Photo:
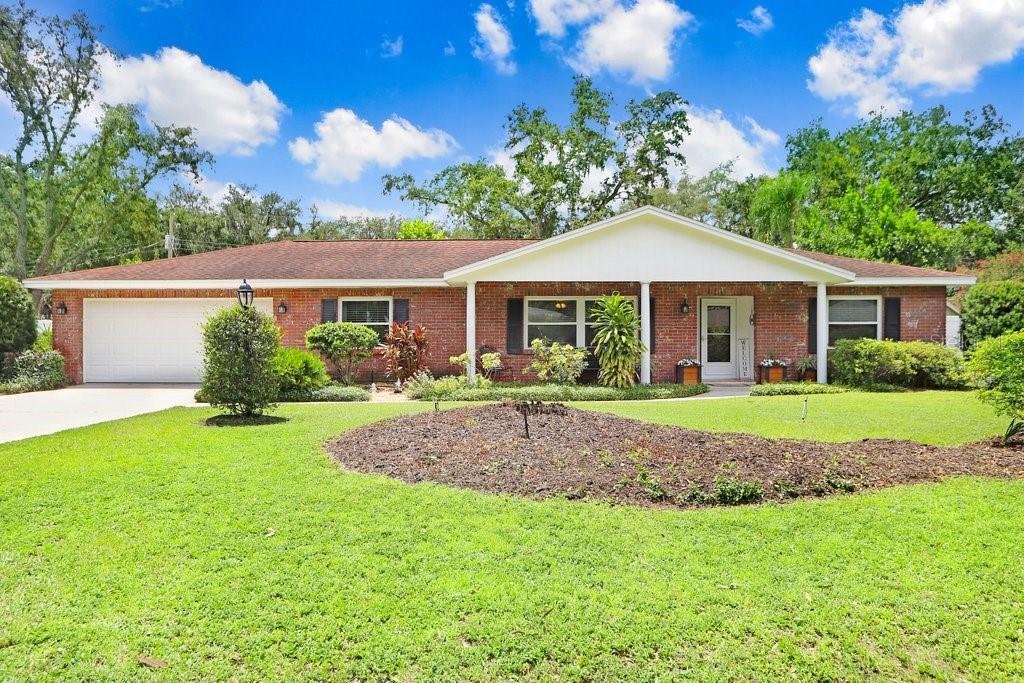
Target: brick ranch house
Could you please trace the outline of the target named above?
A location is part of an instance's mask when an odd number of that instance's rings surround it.
[[[547,240],[341,241],[281,241],[130,265],[105,267],[26,280],[28,288],[52,291],[54,347],[64,354],[70,379],[75,382],[194,382],[200,379],[202,364],[200,324],[211,311],[235,303],[235,292],[244,277],[256,290],[256,306],[276,317],[287,346],[303,347],[305,331],[325,320],[362,322],[382,331],[393,319],[426,325],[431,345],[430,366],[435,373],[452,372],[447,358],[472,348],[471,374],[482,346],[498,351],[515,378],[529,362],[529,340],[539,337],[585,346],[592,337],[586,310],[591,299],[616,291],[635,299],[641,314],[641,336],[647,348],[639,371],[642,383],[674,381],[676,361],[685,358],[701,359],[705,381],[755,379],[757,363],[766,356],[785,359],[794,378],[796,360],[844,337],[864,337],[944,342],[946,287],[973,284],[975,279],[947,272],[774,247],[658,209],[644,207]],[[379,359],[371,359],[361,370],[383,380]],[[819,365],[818,381],[827,381],[827,370]]]

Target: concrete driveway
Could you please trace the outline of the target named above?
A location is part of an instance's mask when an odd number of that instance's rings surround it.
[[[175,384],[88,384],[50,391],[0,396],[0,442],[7,442],[161,410],[171,407],[193,405],[197,385]]]

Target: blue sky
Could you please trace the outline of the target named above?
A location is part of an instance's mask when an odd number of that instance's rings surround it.
[[[785,135],[819,116],[833,129],[851,125],[859,113],[878,106],[922,108],[943,102],[956,112],[993,102],[1015,128],[1024,125],[1021,48],[1024,44],[1024,9],[1015,0],[921,0],[917,2],[726,2],[670,0],[502,0],[467,2],[214,3],[195,0],[109,0],[105,2],[34,2],[42,12],[65,14],[80,8],[103,27],[102,40],[124,61],[105,64],[102,97],[111,101],[137,101],[152,120],[194,125],[217,159],[202,187],[214,197],[226,182],[247,183],[322,206],[327,214],[345,209],[415,213],[415,208],[380,194],[382,173],[409,171],[421,178],[458,159],[487,156],[502,147],[504,116],[519,102],[545,107],[560,120],[569,108],[568,91],[575,73],[591,73],[600,87],[612,91],[619,104],[657,90],[674,89],[691,102],[695,133],[685,149],[695,173],[733,157],[741,170],[771,171],[782,162]]]

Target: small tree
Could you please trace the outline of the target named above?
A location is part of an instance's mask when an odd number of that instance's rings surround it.
[[[524,373],[534,372],[541,381],[559,384],[573,385],[577,383],[586,366],[587,358],[587,349],[578,348],[570,344],[562,344],[555,342],[547,346],[542,339],[534,339],[530,344],[533,355],[530,365],[524,369]]]
[[[385,340],[385,355],[386,371],[388,375],[397,378],[399,385],[418,372],[424,369],[429,345],[426,334],[426,328],[419,325],[413,327],[406,323],[393,322]]]
[[[224,408],[234,415],[253,416],[273,407],[278,395],[278,378],[274,368],[274,358],[279,346],[280,331],[272,316],[260,312],[253,308],[230,307],[211,316],[203,326],[205,358],[201,393],[211,405]]]
[[[36,341],[37,332],[35,310],[31,296],[19,282],[10,277],[0,276],[0,353],[9,352],[19,352],[28,348]]]
[[[979,343],[971,355],[968,366],[979,391],[979,398],[995,407],[997,412],[1010,418],[1010,423],[1003,437],[1003,442],[1007,443],[1013,436],[1024,433],[1024,331],[1003,335],[985,340]]]
[[[342,382],[347,384],[352,382],[354,366],[372,356],[373,349],[380,344],[378,333],[368,326],[356,323],[340,322],[328,322],[315,326],[306,333],[306,347],[322,353],[340,373]]]
[[[425,219],[416,218],[403,221],[396,235],[396,239],[407,240],[442,240],[446,238],[447,234],[434,223]]]
[[[595,352],[600,368],[599,380],[602,385],[616,387],[629,387],[636,383],[638,367],[645,348],[638,338],[640,320],[633,302],[616,293],[598,299],[592,312],[592,318],[595,324]]]

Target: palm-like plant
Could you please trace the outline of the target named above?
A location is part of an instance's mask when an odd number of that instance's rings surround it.
[[[638,367],[645,347],[638,338],[640,319],[633,303],[618,293],[597,299],[590,316],[595,324],[595,352],[600,367],[599,382],[604,385],[615,387],[629,387],[636,383]]]

